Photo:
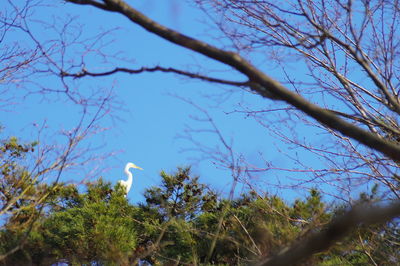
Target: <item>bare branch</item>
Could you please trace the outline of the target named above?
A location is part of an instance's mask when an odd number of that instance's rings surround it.
[[[292,247],[285,248],[278,254],[270,258],[266,258],[256,265],[272,266],[285,265],[293,265],[308,258],[314,254],[326,250],[348,234],[352,230],[361,225],[368,225],[386,222],[396,217],[400,216],[400,201],[396,201],[387,206],[379,206],[363,205],[357,206],[346,212],[332,221],[330,224],[320,231],[312,234],[304,240],[299,241],[291,246]]]
[[[157,35],[171,42],[199,53],[232,67],[246,76],[252,81],[256,82],[261,85],[256,92],[262,96],[269,98],[271,93],[302,111],[323,124],[341,133],[358,141],[371,148],[381,152],[390,158],[396,161],[400,161],[400,146],[393,142],[388,141],[365,130],[343,120],[327,110],[316,105],[308,101],[296,93],[291,91],[275,80],[268,76],[237,54],[217,48],[206,43],[182,34],[157,23],[133,8],[123,1],[119,0],[106,0],[107,6],[111,7],[113,11],[120,13],[136,24]],[[78,1],[82,4],[92,4],[91,1]]]
[[[248,82],[239,82],[227,80],[220,79],[207,76],[196,73],[185,71],[173,68],[167,68],[159,66],[150,68],[146,67],[142,67],[138,69],[133,69],[118,67],[110,71],[94,73],[84,69],[77,73],[70,73],[62,72],[60,73],[61,77],[66,77],[81,78],[87,76],[95,77],[112,75],[119,72],[131,74],[137,74],[145,72],[157,72],[172,73],[192,78],[210,82],[228,85],[239,86],[248,86]]]

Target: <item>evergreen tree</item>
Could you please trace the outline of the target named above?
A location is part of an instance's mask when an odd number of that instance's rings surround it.
[[[65,185],[59,188],[56,198],[47,204],[46,214],[41,217],[39,223],[30,234],[26,242],[19,250],[7,258],[6,264],[13,265],[24,265],[28,264],[39,265],[48,265],[58,262],[64,262],[81,265],[86,264],[128,265],[136,245],[136,237],[135,224],[131,217],[136,208],[128,204],[122,188],[112,189],[110,183],[106,183],[99,179],[96,183],[87,183],[87,191],[81,194],[75,185]],[[3,230],[2,235],[3,239],[7,236],[11,238],[16,236],[9,230]]]
[[[279,197],[271,195],[259,195],[251,191],[231,201],[218,197],[195,177],[190,176],[190,168],[180,168],[173,174],[161,173],[162,180],[160,185],[148,189],[145,193],[146,202],[136,206],[128,203],[120,186],[112,188],[110,184],[100,179],[95,182],[86,184],[86,188],[82,193],[76,185],[60,184],[48,194],[41,212],[37,211],[37,219],[30,226],[28,235],[24,211],[31,208],[25,208],[11,213],[0,233],[0,249],[4,255],[18,245],[18,250],[12,253],[2,261],[4,265],[47,265],[62,262],[74,265],[137,265],[139,261],[157,265],[246,265],[256,262],[260,257],[274,254],[294,241],[301,241],[310,233],[320,230],[336,215],[344,211],[349,206],[326,206],[317,190],[313,189],[305,199],[299,199],[289,204]],[[298,265],[397,265],[400,261],[398,220],[384,225],[369,227],[362,227],[354,231],[337,245],[329,250],[316,255]],[[359,204],[376,200],[376,186],[370,194],[362,194]],[[37,183],[32,193],[40,193],[50,186]],[[218,223],[223,223],[220,231],[216,235]],[[211,244],[214,240],[216,244],[209,256]],[[21,200],[19,204],[31,205]],[[227,215],[220,215],[224,209]]]
[[[152,228],[156,228],[147,238],[142,240],[142,244],[151,242],[157,250],[156,256],[147,257],[148,260],[155,264],[163,265],[169,263],[191,263],[196,264],[197,260],[197,244],[194,237],[197,231],[192,224],[193,220],[202,213],[212,210],[216,206],[217,200],[217,195],[208,189],[205,185],[198,182],[198,177],[192,177],[190,174],[190,168],[178,168],[177,172],[173,174],[168,174],[161,171],[161,185],[157,187],[153,187],[145,191],[146,203],[140,205],[144,213],[150,213],[151,218],[157,217],[158,223]],[[147,221],[147,225],[151,221]]]

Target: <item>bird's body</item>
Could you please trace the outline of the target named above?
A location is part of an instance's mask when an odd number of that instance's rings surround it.
[[[127,195],[131,188],[133,180],[132,174],[129,170],[130,168],[134,168],[142,170],[144,170],[140,167],[139,167],[132,163],[127,163],[125,167],[124,171],[127,176],[128,179],[125,181],[126,180],[121,180],[118,182],[125,190],[126,195]]]

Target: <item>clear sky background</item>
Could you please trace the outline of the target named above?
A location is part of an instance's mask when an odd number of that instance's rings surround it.
[[[133,162],[142,167],[144,171],[133,170],[134,182],[128,197],[133,202],[141,201],[144,190],[160,182],[159,171],[174,172],[177,166],[193,165],[192,170],[195,175],[200,175],[202,182],[209,184],[218,191],[228,194],[232,180],[229,170],[217,168],[211,160],[199,160],[204,154],[197,152],[182,152],[186,149],[196,148],[195,144],[178,137],[184,134],[186,126],[196,129],[209,129],[209,124],[194,121],[191,116],[203,117],[201,113],[193,106],[179,99],[175,95],[188,99],[207,110],[226,139],[232,141],[236,154],[244,154],[249,162],[260,167],[265,167],[264,159],[284,168],[296,167],[279,151],[278,147],[284,151],[287,147],[270,136],[268,132],[254,120],[244,114],[230,113],[243,105],[260,108],[272,104],[272,102],[234,88],[187,79],[170,74],[150,73],[137,75],[119,74],[104,78],[89,78],[75,81],[81,90],[100,88],[113,91],[116,95],[112,118],[106,118],[102,123],[108,130],[87,140],[86,144],[97,148],[92,155],[100,157],[104,154],[115,151],[112,156],[108,156],[103,160],[87,165],[86,174],[99,163],[104,170],[100,174],[107,180],[115,183],[124,176],[123,171],[126,162]],[[116,28],[104,42],[111,41],[105,50],[110,53],[121,51],[123,57],[133,59],[134,63],[125,63],[121,65],[136,68],[143,66],[151,67],[157,65],[196,70],[212,69],[211,75],[244,81],[243,77],[238,76],[221,65],[187,50],[171,44],[147,32],[115,13],[109,13],[90,7],[56,3],[52,6],[43,6],[35,9],[32,18],[51,23],[58,17],[65,20],[68,14],[76,19],[74,23],[81,23],[82,37],[92,36],[103,30]],[[44,100],[41,95],[34,94],[25,97],[16,104],[1,112],[1,122],[4,127],[3,136],[15,135],[27,141],[35,139],[38,131],[34,124],[42,125],[46,121],[46,141],[63,141],[56,133],[61,129],[67,129],[76,124],[79,118],[79,109],[59,95],[50,95]],[[208,41],[218,46],[223,45],[223,40],[216,40],[211,38],[212,29],[203,22],[207,19],[204,14],[190,6],[186,1],[174,0],[147,0],[145,1],[127,1],[156,21],[196,38]],[[267,187],[267,182],[292,182],[286,179],[289,173],[272,171],[256,176],[267,181],[259,183],[258,189],[280,194],[282,192],[273,187]],[[39,40],[56,38],[52,29],[44,30],[42,23],[32,25],[32,30]],[[203,144],[212,147],[221,145],[215,134],[198,133],[193,136]],[[93,59],[86,67],[92,71],[104,71],[116,66]],[[72,181],[79,182],[85,175],[78,172],[67,172],[63,177],[63,181]],[[26,35],[16,32],[11,36],[22,45],[30,45]],[[43,77],[36,82],[43,82],[50,87],[60,86],[59,81],[49,77]],[[262,66],[271,76],[279,78],[282,74],[271,65],[265,64]],[[285,195],[288,199],[305,195],[305,191],[293,191]],[[313,156],[304,155],[305,162],[318,167],[318,163]],[[26,90],[15,90],[16,95],[26,96]],[[304,127],[300,127],[304,135],[313,134]],[[263,153],[263,160],[258,154]],[[292,178],[298,175],[291,173]]]

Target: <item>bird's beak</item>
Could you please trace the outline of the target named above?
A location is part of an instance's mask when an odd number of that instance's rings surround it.
[[[138,166],[135,166],[136,169],[142,170],[144,169]]]

